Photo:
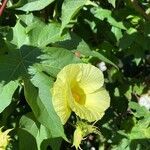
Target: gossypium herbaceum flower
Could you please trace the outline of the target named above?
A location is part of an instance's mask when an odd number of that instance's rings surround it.
[[[106,109],[109,107],[110,103],[110,98],[108,92],[102,87],[104,83],[104,79],[102,71],[90,64],[78,63],[80,64],[70,64],[66,66],[58,73],[57,78],[54,84],[52,92],[52,101],[56,112],[60,118],[62,123],[65,124],[71,114],[72,110],[78,116],[82,119],[84,119],[90,122],[96,121],[102,118]]]

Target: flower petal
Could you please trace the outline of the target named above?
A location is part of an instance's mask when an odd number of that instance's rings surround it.
[[[94,114],[93,118],[90,119],[89,117],[89,121],[91,120],[92,122],[92,120],[95,116],[95,120],[97,120],[101,119],[104,114],[105,110],[110,106],[110,97],[107,91],[103,88],[101,88],[101,89],[93,93],[86,95],[86,102],[85,107],[89,110],[94,113]]]
[[[101,88],[101,89],[93,93],[86,95],[86,100],[84,101],[86,101],[85,105],[81,105],[74,100],[70,100],[69,103],[71,108],[81,119],[85,119],[89,121],[90,122],[96,121],[102,118],[106,109],[109,107],[110,103],[110,98],[108,92],[103,88]]]
[[[76,79],[79,73],[80,69],[77,64],[71,64],[66,66],[58,73],[57,78],[58,79],[59,79],[64,83],[68,82],[71,86],[70,82],[71,83],[73,82],[76,81]]]
[[[102,71],[97,68],[96,67],[91,65],[92,64],[78,64],[79,68],[80,66],[80,71],[83,72],[79,75],[81,76],[80,78],[79,85],[83,90],[84,88],[84,92],[87,93],[91,93],[97,90],[102,87],[104,83],[104,79]]]
[[[53,98],[52,100],[54,108],[58,116],[60,117],[62,124],[65,124],[69,117],[71,113],[71,109],[68,107],[68,103],[67,100],[70,96],[68,91],[68,86],[65,82],[64,84],[60,79],[56,79],[58,80],[54,83],[53,92]]]
[[[61,79],[61,80],[65,82],[68,81],[72,87],[74,82],[78,82],[79,86],[83,89],[84,89],[85,93],[91,93],[101,88],[104,83],[104,79],[102,71],[100,70],[96,67],[90,64],[86,64],[81,63],[77,64],[71,64],[64,67],[60,72],[57,77]]]

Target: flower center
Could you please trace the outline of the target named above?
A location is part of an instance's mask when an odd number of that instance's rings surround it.
[[[83,90],[77,85],[75,86],[71,89],[72,95],[76,102],[80,104],[80,105],[84,105],[85,103],[85,94]]]

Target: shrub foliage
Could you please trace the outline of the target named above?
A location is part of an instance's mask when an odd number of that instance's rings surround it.
[[[3,130],[10,129],[14,129],[10,131],[11,140],[7,148],[11,150],[25,150],[29,149],[36,150],[45,150],[74,149],[73,145],[73,133],[75,129],[76,120],[77,118],[73,113],[67,123],[63,126],[53,107],[51,90],[59,72],[64,66],[74,63],[89,63],[98,67],[101,62],[105,62],[105,69],[104,73],[105,81],[105,87],[110,94],[111,102],[110,106],[101,120],[97,121],[95,125],[101,133],[97,135],[93,134],[88,135],[87,138],[80,143],[81,148],[87,150],[94,146],[96,149],[127,150],[148,150],[150,143],[150,113],[147,106],[140,106],[138,102],[140,98],[143,94],[147,94],[150,86],[150,5],[149,0],[53,0],[8,0],[6,7],[3,7],[6,1],[0,0],[2,5],[0,5],[0,100],[0,127],[3,126]],[[149,94],[146,105],[150,105],[150,97]]]

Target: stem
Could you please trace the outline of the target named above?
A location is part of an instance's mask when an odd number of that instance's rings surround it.
[[[4,10],[7,3],[7,0],[3,0],[2,3],[2,5],[0,7],[0,16],[1,16]]]
[[[150,16],[146,14],[144,10],[140,7],[137,0],[130,0],[135,10],[145,17],[145,19],[149,20],[150,22]]]

